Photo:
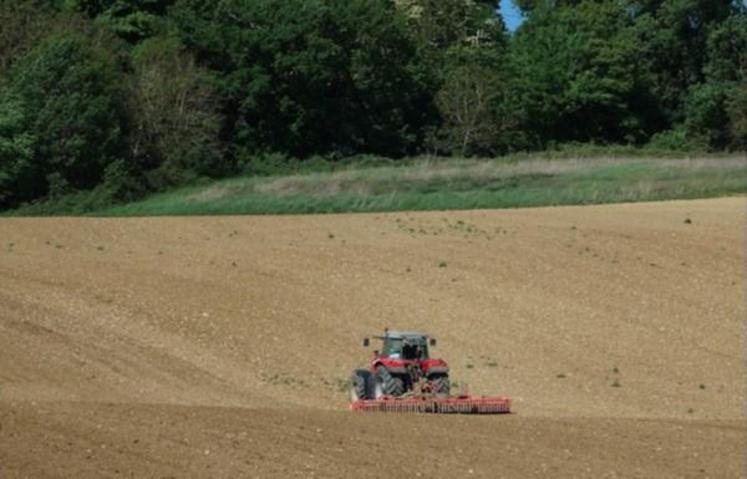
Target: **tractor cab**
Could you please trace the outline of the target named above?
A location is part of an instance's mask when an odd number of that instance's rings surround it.
[[[429,353],[428,348],[429,344],[426,336],[420,335],[388,335],[378,338],[383,340],[381,355],[392,359],[415,360],[424,360],[429,358]]]
[[[386,330],[384,336],[375,336],[375,338],[382,341],[382,349],[375,351],[375,356],[383,358],[387,358],[395,360],[410,360],[421,361],[429,359],[429,346],[435,346],[436,342],[435,338],[431,338],[425,334],[416,332],[408,332],[390,331]],[[370,343],[369,338],[364,338],[363,344],[366,348]]]

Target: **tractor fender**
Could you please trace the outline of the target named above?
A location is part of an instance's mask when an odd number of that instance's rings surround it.
[[[447,374],[450,368],[446,367],[435,366],[428,368],[426,374],[429,376],[437,374]]]
[[[386,361],[378,361],[373,364],[372,372],[381,367],[386,369],[392,374],[396,375],[401,374],[406,374],[407,370],[406,366],[399,364],[391,364],[391,361],[388,365]]]

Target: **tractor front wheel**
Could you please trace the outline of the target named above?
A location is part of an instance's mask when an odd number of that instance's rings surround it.
[[[402,396],[405,391],[404,381],[399,377],[392,375],[385,367],[380,367],[376,372],[376,382],[375,395],[377,399],[383,395],[392,396]]]

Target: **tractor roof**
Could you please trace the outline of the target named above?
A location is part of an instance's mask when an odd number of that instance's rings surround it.
[[[387,337],[395,339],[403,339],[407,338],[411,339],[420,338],[427,338],[430,336],[422,332],[411,331],[388,331],[385,336],[377,336],[382,339]]]

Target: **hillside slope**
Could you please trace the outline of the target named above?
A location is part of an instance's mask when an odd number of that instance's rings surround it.
[[[745,472],[745,393],[744,198],[517,210],[299,216],[96,219],[0,219],[0,476],[5,477],[310,477],[381,477],[407,460],[426,477],[495,477],[498,466],[506,477],[739,477]],[[441,340],[436,351],[451,363],[453,379],[478,393],[513,396],[516,414],[509,417],[358,417],[346,411],[344,384],[352,368],[364,364],[370,352],[360,348],[360,339],[386,327],[428,330]]]

